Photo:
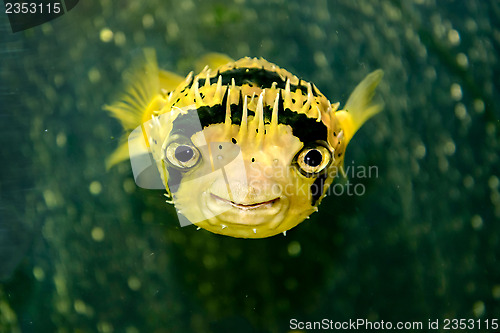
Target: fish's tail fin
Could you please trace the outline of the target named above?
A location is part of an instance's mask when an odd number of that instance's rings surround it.
[[[379,69],[367,75],[360,83],[359,83],[351,94],[344,109],[335,113],[336,116],[344,132],[344,137],[346,141],[346,145],[350,141],[358,129],[370,118],[382,110],[383,105],[379,103],[371,103],[376,89],[383,76],[383,71]]]

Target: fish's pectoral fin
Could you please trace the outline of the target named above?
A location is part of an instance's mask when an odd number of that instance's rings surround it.
[[[146,120],[151,118],[152,113],[159,108],[161,98],[159,98],[161,92],[160,83],[163,79],[163,83],[167,85],[173,84],[176,79],[174,76],[166,73],[160,73],[157,63],[155,49],[148,48],[143,50],[142,55],[135,60],[131,70],[126,71],[123,75],[125,82],[125,87],[124,91],[114,103],[103,107],[107,111],[115,118],[119,120],[125,132],[118,147],[106,161],[106,168],[108,169],[117,164],[130,158],[128,146],[130,140],[128,135]]]
[[[124,161],[129,159],[128,141],[122,139],[120,144],[114,151],[106,160],[105,162],[106,170],[109,170],[114,166]],[[126,137],[123,138],[126,139]]]
[[[131,131],[142,123],[143,114],[147,109],[154,97],[160,94],[160,76],[156,58],[156,52],[152,49],[144,49],[143,55],[138,59],[132,69],[124,73],[125,87],[124,91],[118,99],[113,104],[104,106],[104,109],[111,113],[112,116],[119,120],[126,131]]]
[[[135,157],[150,153],[150,149],[144,133],[142,126],[137,128],[129,134],[126,133],[120,140],[120,144],[112,154],[107,158],[106,163],[106,169],[109,170],[114,166],[124,161],[129,160],[133,160]]]
[[[168,92],[174,91],[176,87],[185,80],[185,77],[183,77],[179,75],[169,71],[164,70],[160,70],[159,73],[159,80],[160,88]]]
[[[370,118],[382,110],[383,106],[381,103],[372,104],[372,100],[376,88],[380,82],[384,74],[382,70],[378,69],[368,75],[359,83],[351,94],[346,104],[344,109],[335,113],[340,124],[344,132],[346,143],[350,141],[358,129]]]

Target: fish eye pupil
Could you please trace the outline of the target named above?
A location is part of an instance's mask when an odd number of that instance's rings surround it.
[[[322,161],[323,158],[321,152],[315,149],[310,149],[312,150],[308,151],[304,157],[304,163],[309,166],[314,167],[316,167],[320,165]]]
[[[194,152],[192,148],[188,146],[184,145],[180,145],[182,146],[178,146],[175,150],[175,158],[181,162],[185,163],[192,159],[194,155]]]

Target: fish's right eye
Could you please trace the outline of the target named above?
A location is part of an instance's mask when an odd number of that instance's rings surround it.
[[[195,166],[200,158],[200,154],[197,148],[193,144],[187,143],[171,142],[167,147],[165,151],[165,157],[168,162],[175,167],[182,169],[189,169]]]

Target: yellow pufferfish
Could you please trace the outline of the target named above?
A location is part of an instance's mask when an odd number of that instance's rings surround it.
[[[145,50],[144,62],[140,70],[128,78],[129,86],[124,95],[115,103],[104,108],[120,121],[127,133],[128,141],[121,144],[107,162],[111,166],[129,158],[133,161],[139,156],[149,155],[154,171],[159,174],[158,181],[182,218],[199,227],[218,234],[241,238],[263,238],[286,232],[308,218],[317,208],[335,177],[342,168],[346,146],[363,123],[381,110],[381,105],[370,102],[383,75],[382,70],[377,70],[368,75],[353,91],[343,110],[338,110],[339,103],[331,104],[316,86],[263,59],[245,57],[236,61],[220,54],[209,54],[199,62],[208,65],[195,76],[192,72],[185,78],[158,68],[154,50]]]

